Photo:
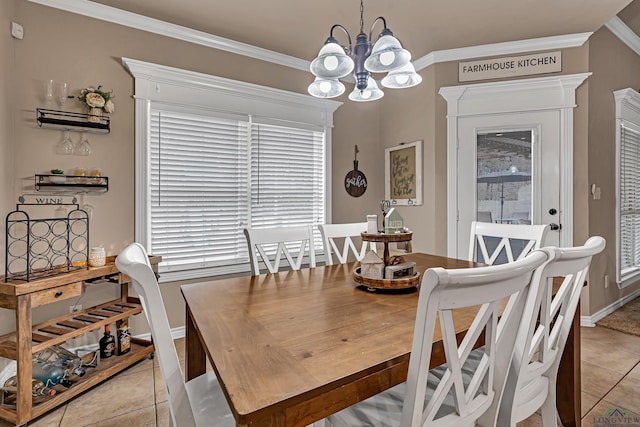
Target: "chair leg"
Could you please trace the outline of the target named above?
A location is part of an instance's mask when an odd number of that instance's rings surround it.
[[[558,427],[558,415],[556,406],[556,402],[555,393],[550,393],[540,409],[542,419],[542,423],[543,427]]]

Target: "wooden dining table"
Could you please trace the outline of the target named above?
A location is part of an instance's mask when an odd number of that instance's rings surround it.
[[[305,426],[400,383],[406,380],[418,299],[418,290],[400,293],[374,292],[355,287],[351,275],[356,264],[349,263],[254,276],[243,276],[183,285],[181,289],[186,303],[186,379],[192,379],[205,372],[207,359],[216,373],[238,426]],[[565,426],[580,426],[580,387],[579,322],[575,322],[560,368],[558,383],[558,410]],[[429,267],[466,268],[474,266],[473,262],[426,254],[406,254],[406,260],[415,262],[420,275]],[[464,334],[476,312],[461,310],[454,317],[457,333]],[[440,333],[436,329],[431,362],[433,367],[445,362]]]

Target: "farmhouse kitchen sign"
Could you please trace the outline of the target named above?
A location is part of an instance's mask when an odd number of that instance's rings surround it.
[[[549,52],[522,56],[506,57],[459,63],[459,80],[460,82],[510,77],[539,74],[558,72],[562,71],[561,58],[561,51]]]

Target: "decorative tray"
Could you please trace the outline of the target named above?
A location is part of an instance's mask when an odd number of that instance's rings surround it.
[[[360,274],[360,268],[358,265],[353,272],[353,280],[356,286],[361,287],[369,291],[382,290],[404,290],[419,287],[420,272],[415,272],[413,276],[394,279],[380,279],[365,277]]]

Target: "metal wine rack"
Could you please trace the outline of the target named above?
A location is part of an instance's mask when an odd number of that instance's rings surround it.
[[[37,206],[33,203],[23,203],[17,205],[16,210],[9,213],[6,218],[6,237],[5,283],[10,280],[29,281],[65,273],[76,270],[88,268],[89,242],[89,218],[87,212],[80,209],[78,203],[60,203],[74,208],[65,216],[33,219],[25,209],[28,206]]]

